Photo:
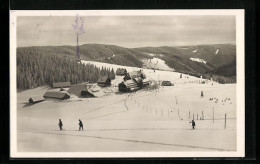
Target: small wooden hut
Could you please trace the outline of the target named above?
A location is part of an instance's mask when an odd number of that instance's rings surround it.
[[[45,99],[36,97],[32,98],[32,97],[28,100],[29,102],[29,104],[33,104],[38,103],[44,101],[44,100]]]
[[[97,85],[98,83],[98,86],[102,87],[106,87],[111,85],[111,79],[107,76],[101,76],[98,80]]]
[[[118,68],[116,71],[116,75],[120,75],[123,76],[127,74],[127,70],[123,68]]]
[[[173,84],[169,81],[162,81],[162,84],[160,85],[165,86],[172,86]]]
[[[70,97],[70,96],[67,92],[63,91],[62,92],[54,91],[50,92],[52,91],[48,91],[42,96],[45,98],[52,98],[64,100],[65,99],[69,99]]]

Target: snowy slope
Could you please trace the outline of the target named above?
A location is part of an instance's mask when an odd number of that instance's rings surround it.
[[[219,51],[219,49],[217,49],[215,53],[217,55]]]
[[[205,60],[198,58],[190,58],[191,61],[202,63],[206,64],[207,62]]]
[[[142,60],[144,67],[147,68],[162,70],[168,71],[172,71],[175,69],[170,68],[165,62],[165,61],[158,58],[155,58],[155,57],[151,59],[146,59]]]
[[[138,152],[143,151],[150,152],[163,151],[172,152],[172,157],[176,151],[186,151],[190,152],[205,151],[219,152],[236,150],[236,84],[223,85],[207,81],[206,84],[200,84],[201,79],[183,74],[180,79],[180,73],[168,71],[155,71],[148,69],[143,69],[148,79],[155,80],[169,80],[173,82],[175,86],[165,87],[160,87],[160,89],[151,91],[141,90],[132,93],[118,94],[109,94],[106,96],[98,98],[78,98],[74,97],[68,100],[47,100],[41,103],[29,106],[24,103],[32,96],[41,96],[45,92],[52,89],[45,87],[36,88],[19,92],[17,96],[17,124],[18,128],[17,139],[18,144],[17,149],[22,152],[124,152]],[[122,66],[96,62],[82,61],[86,63],[94,64],[98,67],[105,67],[116,70],[118,68],[125,68],[129,71],[135,70],[139,70],[140,68]],[[112,86],[105,89],[104,91],[116,92],[117,88],[116,85],[122,80],[123,76],[116,76],[116,79],[112,81]],[[78,131],[78,119],[82,119],[84,126],[84,131]],[[193,131],[189,122],[194,116],[196,123],[196,129]],[[62,119],[64,127],[63,131],[58,131],[58,119]],[[224,115],[227,114],[227,122],[226,129],[224,129]],[[203,110],[204,120],[200,120]],[[205,95],[201,98],[201,90]],[[213,109],[214,111],[214,123],[213,120]],[[214,97],[214,101],[210,100]]]
[[[204,81],[209,84],[212,84],[213,83],[207,79],[202,79],[192,76],[186,74],[182,74],[182,78],[180,78],[181,73],[169,71],[155,70],[140,68],[136,67],[132,67],[117,65],[105,63],[89,61],[83,61],[82,59],[82,63],[91,64],[92,64],[100,68],[104,67],[105,68],[114,69],[115,72],[117,68],[125,68],[128,72],[140,70],[141,69],[146,75],[148,79],[153,80],[159,81],[163,81],[165,80],[170,81],[175,84],[194,83],[199,83],[203,81]],[[121,76],[116,76],[116,80],[112,80],[112,84],[116,85],[117,84],[123,80],[123,77]],[[214,84],[218,84],[215,82],[213,82]]]
[[[173,152],[173,157],[175,151],[211,151],[215,152],[230,151],[236,150],[236,104],[235,94],[236,84],[207,86],[196,84],[188,84],[161,88],[158,92],[146,91],[140,91],[135,93],[114,95],[98,98],[83,99],[75,101],[68,100],[62,101],[48,101],[23,108],[23,104],[31,94],[37,94],[39,90],[47,90],[43,88],[33,89],[18,93],[18,151],[24,151],[53,152],[57,151],[68,152],[75,152],[80,151],[85,152],[120,151],[124,152],[135,151],[164,151]],[[192,131],[189,122],[193,116],[195,113],[196,129]],[[57,125],[58,119],[62,119],[64,126],[64,131],[59,131]],[[78,131],[78,119],[82,119],[85,131]],[[231,98],[232,103],[222,104],[221,100],[227,97]],[[224,121],[223,119],[226,112],[228,117],[226,130],[224,128]],[[212,97],[217,97],[220,102],[217,103],[208,100]],[[200,117],[203,110],[205,120],[197,120],[196,115]],[[212,114],[213,106],[215,111],[215,122],[212,121]],[[200,98],[200,93],[203,89],[205,97]]]

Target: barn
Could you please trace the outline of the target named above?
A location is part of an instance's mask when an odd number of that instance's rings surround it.
[[[111,79],[107,76],[101,76],[98,80],[97,84],[99,85],[97,86],[104,87],[112,85],[111,84]]]
[[[58,83],[53,83],[53,88],[66,88],[71,86],[71,83],[69,82],[56,82]]]
[[[91,93],[88,89],[84,88],[86,89],[81,90],[80,94],[81,94],[82,97],[90,98],[91,97],[95,97],[95,95]]]
[[[119,86],[119,92],[128,92],[137,90],[141,87],[139,87],[137,82],[135,80],[131,79],[129,80],[124,81],[120,83],[119,82],[118,88]]]
[[[169,81],[162,81],[162,84],[160,85],[165,86],[172,86],[172,83]]]
[[[82,84],[78,84],[72,85],[68,91],[69,94],[71,94],[75,95],[79,97],[102,97],[104,94],[100,87],[96,85],[91,84],[87,84],[83,83]]]
[[[126,81],[127,80],[129,80],[135,78],[141,77],[143,80],[144,78],[145,80],[146,76],[141,70],[139,71],[134,71],[127,73],[123,79]]]
[[[38,103],[44,101],[44,99],[39,97],[36,97],[32,98],[32,97],[28,100],[29,102],[29,104],[33,104]]]
[[[70,95],[65,91],[60,92],[56,91],[48,91],[42,96],[45,98],[54,98],[64,100],[65,99],[69,99],[70,97]]]
[[[149,85],[149,80],[144,80],[140,78],[136,78],[128,80],[122,82],[118,85],[119,89],[119,92],[129,92],[138,90],[144,88],[142,87],[147,87],[145,86]]]
[[[116,75],[123,75],[123,76],[127,74],[127,70],[123,68],[118,68],[116,71]]]

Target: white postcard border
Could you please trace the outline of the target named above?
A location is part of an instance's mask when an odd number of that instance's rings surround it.
[[[233,10],[83,10],[64,10],[60,11],[54,10],[11,10],[10,13],[10,152],[11,158],[84,158],[107,157],[117,157],[121,158],[128,157],[244,157],[245,155],[245,73],[244,75],[245,69],[244,57],[245,53],[244,44],[244,10],[240,9]],[[17,97],[16,80],[16,29],[17,27],[16,20],[18,16],[74,16],[77,14],[84,16],[135,16],[168,15],[232,15],[236,16],[236,41],[237,85],[237,151],[209,152],[191,152],[193,151],[185,152],[64,152],[17,152]]]

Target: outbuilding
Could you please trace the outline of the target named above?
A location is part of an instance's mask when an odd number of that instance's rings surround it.
[[[82,92],[80,93],[82,97],[90,98],[91,97],[95,97],[95,95],[91,93],[88,89],[84,89],[80,91]]]
[[[119,86],[119,92],[127,92],[134,91],[140,89],[140,87],[139,87],[137,82],[135,80],[131,79],[129,80],[124,81],[120,83],[119,82],[118,88]]]
[[[119,84],[118,86],[119,92],[129,92],[138,90],[149,85],[149,80],[143,79],[142,80],[139,76],[139,78],[136,78],[124,81],[120,83]]]
[[[162,86],[172,86],[173,84],[169,81],[162,81]]]
[[[65,99],[69,99],[70,97],[71,96],[67,93],[69,92],[63,91],[62,92],[56,91],[48,91],[42,96],[45,98],[54,98],[64,100]]]
[[[123,75],[123,76],[127,74],[127,70],[123,68],[118,68],[116,71],[116,75]]]
[[[127,80],[135,78],[139,78],[139,77],[143,79],[147,78],[146,77],[146,76],[141,70],[139,71],[134,71],[127,73],[123,79],[126,81]]]
[[[102,97],[104,94],[102,90],[99,86],[92,84],[87,84],[81,83],[83,84],[78,84],[72,85],[70,89],[68,91],[69,94],[71,94],[75,95],[79,97],[87,97],[85,98],[94,97]]]
[[[45,99],[36,97],[32,98],[32,97],[28,100],[29,102],[29,104],[33,104],[38,103],[44,101],[44,100]]]
[[[111,79],[107,76],[101,76],[98,80],[97,84],[99,85],[97,86],[104,87],[112,85],[111,84]]]

